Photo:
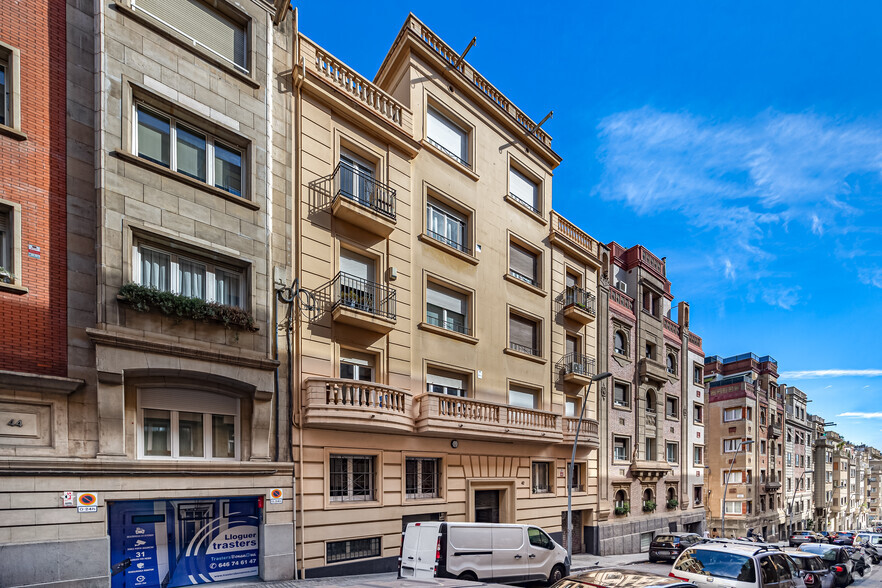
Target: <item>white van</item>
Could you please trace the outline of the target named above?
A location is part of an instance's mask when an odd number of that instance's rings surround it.
[[[471,580],[490,580],[501,583],[540,581],[556,582],[569,573],[570,565],[565,549],[554,541],[540,528],[527,525],[439,522],[409,523],[403,535],[399,571],[399,578],[426,578],[441,577]]]

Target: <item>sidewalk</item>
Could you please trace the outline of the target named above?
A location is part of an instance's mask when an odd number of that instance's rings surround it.
[[[620,567],[648,561],[648,553],[643,553],[623,554],[602,556],[586,554],[574,554],[571,569],[571,573],[597,568]]]

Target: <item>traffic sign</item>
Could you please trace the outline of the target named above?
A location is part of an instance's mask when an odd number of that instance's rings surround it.
[[[81,492],[77,494],[77,508],[78,512],[97,512],[98,495],[94,492]]]
[[[283,500],[283,493],[281,488],[274,488],[270,490],[269,496],[270,498],[269,502],[272,504],[282,504]]]

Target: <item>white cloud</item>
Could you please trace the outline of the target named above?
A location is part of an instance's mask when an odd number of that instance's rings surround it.
[[[876,231],[882,206],[875,190],[861,190],[861,182],[878,182],[882,176],[882,120],[843,120],[811,113],[783,113],[770,110],[750,118],[718,121],[683,112],[663,112],[647,107],[611,115],[599,123],[599,157],[605,168],[595,193],[603,198],[624,203],[639,214],[678,211],[698,231],[712,234],[706,246],[721,262],[714,268],[730,280],[739,280],[765,282],[775,270],[769,267],[776,255],[775,240],[797,228],[813,239],[835,239],[838,258],[848,264],[851,251],[862,245],[877,251],[878,245],[864,240]],[[761,297],[766,303],[789,309],[798,302],[798,291],[792,290],[780,298],[770,293]],[[864,269],[858,278],[866,284],[882,289],[882,269]]]
[[[785,371],[779,374],[779,379],[809,379],[839,377],[882,377],[882,369],[828,369],[824,370]]]
[[[847,417],[867,419],[882,419],[882,412],[845,412],[836,416],[839,417]]]
[[[763,289],[762,298],[767,304],[789,310],[800,301],[799,291],[802,289],[798,286],[768,286]]]

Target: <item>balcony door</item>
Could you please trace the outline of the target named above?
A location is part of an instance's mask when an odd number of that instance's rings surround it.
[[[347,379],[371,382],[375,382],[375,356],[369,354],[346,349],[340,349],[340,378]]]
[[[341,249],[340,256],[340,301],[346,306],[368,312],[375,313],[377,308],[377,285],[374,281],[376,276],[375,261],[370,258],[345,249]]]
[[[340,190],[343,195],[358,202],[363,205],[370,207],[372,203],[372,195],[375,183],[375,166],[367,161],[346,150],[341,150],[340,159]]]

